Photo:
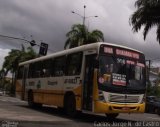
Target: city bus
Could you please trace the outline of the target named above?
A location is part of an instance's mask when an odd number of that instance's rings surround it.
[[[84,45],[70,49],[63,50],[52,54],[27,61],[19,64],[19,66],[16,83],[16,95],[22,99],[28,101],[28,105],[32,107],[36,107],[44,105],[52,105],[65,110],[66,113],[70,116],[75,116],[77,112],[81,112],[94,114],[101,113],[105,114],[109,118],[115,118],[120,113],[143,113],[145,110],[145,102],[146,82],[145,57],[143,53],[137,50],[127,47],[119,45],[108,43],[97,42],[97,43],[90,44]]]

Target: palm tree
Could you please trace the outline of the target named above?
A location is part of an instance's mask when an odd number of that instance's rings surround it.
[[[14,80],[16,76],[16,72],[18,69],[18,65],[20,62],[24,62],[24,61],[32,59],[38,56],[32,48],[33,47],[28,47],[26,51],[24,47],[22,44],[22,48],[21,50],[13,49],[9,52],[8,56],[5,57],[3,64],[2,70],[5,70],[4,78],[8,73],[10,71],[12,74],[12,82],[13,84],[11,88],[12,88],[12,91],[10,92],[14,92],[11,94],[14,94],[15,89]]]
[[[97,42],[102,41],[104,41],[103,33],[101,31],[97,30],[93,30],[92,32],[88,32],[87,37],[88,37],[86,41],[86,44]]]
[[[4,87],[4,79],[3,81],[5,74],[5,70],[3,69],[1,70],[0,71],[0,89],[3,89]]]
[[[32,47],[28,47],[26,51],[24,47],[22,44],[22,48],[21,50],[13,49],[9,52],[8,56],[6,56],[4,62],[3,61],[3,66],[2,68],[6,70],[6,76],[8,72],[11,71],[13,73],[18,69],[18,65],[20,62],[24,62],[24,61],[32,59],[38,56],[35,52]]]
[[[104,41],[103,33],[102,32],[98,30],[94,30],[91,32],[89,32],[85,25],[77,24],[76,24],[72,26],[71,31],[70,31],[66,34],[67,38],[67,40],[66,40],[64,48],[65,48],[65,50],[68,45],[70,49],[71,48],[86,44],[92,43],[100,41]]]
[[[133,14],[130,19],[130,23],[131,23],[133,27],[133,31],[136,32],[137,32],[142,28],[140,27],[144,26],[144,32],[143,30],[144,40],[146,39],[146,36],[149,30],[154,26],[158,27],[157,28],[157,42],[158,40],[160,44],[160,0],[138,0],[135,2],[135,6],[137,9]]]
[[[15,62],[17,62],[17,59],[21,53],[21,51],[16,49],[13,49],[9,52],[8,57],[7,55],[4,59],[3,65],[3,69],[5,69],[6,70],[5,75],[6,73],[6,76],[9,71],[13,72],[18,68],[13,68],[13,64],[15,67]]]

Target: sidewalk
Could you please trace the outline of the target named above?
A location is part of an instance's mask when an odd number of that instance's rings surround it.
[[[6,96],[0,96],[0,111],[1,115],[0,116],[0,120],[4,120],[19,121],[47,121],[45,122],[49,121],[53,122],[54,121],[72,121],[69,119],[62,116],[64,115],[60,116],[62,115],[58,113],[60,111],[58,110],[53,108],[49,108],[43,107],[42,109],[38,110],[29,108],[27,102],[21,100],[17,98]]]

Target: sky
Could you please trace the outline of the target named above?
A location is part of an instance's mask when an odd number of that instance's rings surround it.
[[[83,6],[86,5],[85,11],[87,16],[98,16],[97,18],[93,17],[85,19],[85,24],[90,31],[96,29],[100,30],[104,33],[105,42],[118,44],[131,47],[141,51],[145,54],[147,59],[159,59],[160,50],[160,46],[156,38],[156,28],[154,28],[149,32],[145,41],[143,39],[143,28],[137,33],[133,33],[132,27],[129,23],[129,19],[135,10],[134,4],[136,0],[31,0],[0,0],[0,35],[4,35],[22,38],[29,40],[35,39],[38,45],[43,41],[49,45],[49,54],[58,51],[63,50],[66,38],[66,34],[71,28],[72,24],[82,24],[82,17],[70,12],[73,11],[83,16],[84,10]],[[26,48],[30,45],[22,41],[9,39],[0,37],[0,69],[3,62],[4,58],[8,53],[12,49],[21,49],[21,45],[24,44]],[[39,47],[34,46],[34,49],[38,52]],[[154,63],[158,66],[159,64],[158,62]]]

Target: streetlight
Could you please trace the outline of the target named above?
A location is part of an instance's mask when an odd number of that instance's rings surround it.
[[[87,16],[86,18],[85,13],[86,5],[84,5],[84,15],[83,16],[76,12],[75,11],[71,11],[72,13],[77,15],[81,17],[83,20],[83,25],[85,25],[85,20],[88,18],[95,17],[99,17],[97,16]]]

